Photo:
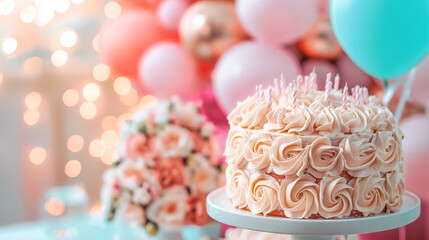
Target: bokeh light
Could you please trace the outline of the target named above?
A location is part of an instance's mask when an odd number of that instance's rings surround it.
[[[95,51],[100,52],[99,39],[99,35],[97,35],[93,38],[92,45]]]
[[[118,155],[116,149],[114,148],[108,148],[100,158],[103,163],[107,165],[110,165],[118,159]]]
[[[27,107],[31,109],[35,109],[39,107],[41,103],[42,98],[40,93],[36,92],[32,92],[28,94],[27,94],[25,98],[25,103]]]
[[[68,53],[63,50],[57,50],[54,52],[53,53],[51,57],[51,60],[54,66],[59,67],[65,65],[68,59]]]
[[[121,114],[118,118],[118,123],[123,123],[124,121],[131,120],[133,116],[132,114],[128,113],[123,113],[125,114]]]
[[[123,104],[127,106],[131,106],[137,103],[138,101],[138,94],[137,92],[133,87],[128,93],[124,95],[120,95],[120,99]]]
[[[97,202],[93,204],[90,209],[89,212],[90,215],[93,216],[99,213],[99,211],[100,213],[102,209],[102,205],[101,202]]]
[[[36,6],[38,9],[38,14],[36,20],[36,25],[41,27],[46,25],[53,19],[54,15],[54,9],[50,7],[46,7],[42,5],[43,6],[38,6],[37,3],[39,1],[36,1]],[[40,0],[39,2],[41,2]]]
[[[60,13],[64,13],[65,12],[69,9],[70,5],[70,4],[69,0],[56,0],[51,2],[53,3],[51,4],[54,4],[54,8],[56,12]]]
[[[106,17],[110,19],[115,19],[119,17],[121,13],[121,5],[115,1],[111,1],[107,3],[106,4],[104,8],[104,12]]]
[[[16,50],[18,46],[18,43],[16,39],[12,37],[8,37],[3,41],[2,46],[3,51],[6,55],[10,55],[14,53]]]
[[[60,36],[60,40],[61,44],[65,47],[73,47],[76,43],[78,39],[78,36],[76,32],[71,30],[66,30],[68,31],[64,31]]]
[[[14,8],[15,8],[15,4],[14,0],[2,0],[4,1],[0,2],[0,15],[8,15],[13,12]]]
[[[143,107],[148,107],[155,106],[158,102],[157,98],[151,95],[146,95],[142,97],[140,101],[140,105]]]
[[[68,138],[67,145],[68,149],[72,152],[77,152],[81,151],[84,145],[84,140],[82,136],[78,135],[74,135]]]
[[[84,0],[71,0],[72,3],[78,5],[79,4],[81,4],[86,1]]]
[[[2,73],[0,73],[0,85],[2,85],[4,78]]]
[[[106,65],[101,63],[96,65],[95,65],[93,69],[93,76],[95,80],[100,81],[100,82],[105,81],[109,78],[110,74],[110,68]]]
[[[98,139],[96,139],[91,142],[89,146],[89,152],[91,156],[96,157],[100,157],[105,153],[106,149],[106,147],[103,141]]]
[[[21,20],[25,23],[29,23],[35,20],[35,19],[37,15],[37,9],[33,6],[30,5],[23,7],[20,12],[20,16]]]
[[[32,149],[29,154],[29,158],[32,163],[36,165],[39,165],[43,163],[46,159],[47,153],[46,154],[46,149],[41,147],[36,147]]]
[[[63,94],[63,102],[66,106],[71,107],[75,106],[78,103],[79,99],[79,94],[77,90],[73,89],[67,89]]]
[[[118,77],[118,78],[114,80],[114,86],[113,84],[114,90],[115,92],[120,95],[124,95],[128,93],[131,89],[131,82],[128,78],[124,77]]]
[[[118,121],[116,117],[111,115],[104,117],[102,121],[102,129],[105,131],[111,130],[115,131],[118,130]]]
[[[88,83],[90,84],[85,85],[83,89],[83,96],[86,100],[90,101],[94,101],[98,99],[100,95],[100,89],[97,84],[92,83]]]
[[[75,160],[69,160],[65,166],[65,167],[64,171],[67,176],[72,178],[76,177],[80,174],[81,170],[81,163],[79,161]]]
[[[43,61],[40,57],[36,56],[32,57],[31,57],[26,60],[25,61],[23,67],[24,71],[28,73],[34,73],[41,69],[43,65]]]
[[[109,130],[107,131],[106,131],[102,134],[101,139],[108,148],[111,147],[116,147],[118,140],[118,135],[115,131]]]
[[[54,216],[58,216],[62,215],[65,211],[65,205],[60,199],[56,198],[51,198],[45,202],[45,211]]]
[[[96,106],[93,102],[85,102],[80,105],[80,114],[82,118],[88,120],[93,119],[96,115],[97,111],[97,107]]]
[[[40,114],[38,110],[36,109],[27,109],[24,113],[23,117],[24,121],[27,125],[32,126],[38,123],[38,122],[40,118]]]

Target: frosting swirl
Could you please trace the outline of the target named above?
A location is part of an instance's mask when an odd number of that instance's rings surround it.
[[[334,109],[328,106],[329,107],[322,108],[318,114],[316,124],[315,122],[315,127],[317,132],[322,135],[329,136],[339,136],[344,134],[341,131],[341,126],[336,113]]]
[[[250,137],[248,141],[244,146],[243,150],[244,152],[244,158],[248,161],[248,165],[249,169],[256,170],[260,170],[267,169],[270,165],[271,146],[272,140],[271,135],[266,133],[255,133]]]
[[[319,209],[319,186],[316,182],[315,183],[316,179],[310,175],[306,174],[298,177],[286,177],[281,183],[279,195],[280,206],[281,206],[283,210],[285,215],[290,218],[307,218],[313,214],[317,213]]]
[[[376,149],[375,145],[366,138],[362,136],[356,135],[350,135],[349,137],[345,138],[341,141],[340,146],[343,150],[343,154],[345,159],[345,168],[350,175],[354,177],[365,177],[377,172],[381,166],[381,162],[376,156]]]
[[[308,164],[308,157],[309,147],[302,148],[302,139],[294,135],[286,135],[284,136],[280,136],[274,139],[274,141],[272,144],[272,154],[271,161],[272,159],[273,170],[276,174],[289,175],[295,175],[299,176],[303,175],[306,168]]]
[[[310,147],[309,154],[309,165],[308,172],[314,176],[314,177],[321,178],[324,176],[337,176],[343,171],[344,165],[344,159],[342,155],[342,149],[338,147],[332,146],[329,138],[325,137],[321,137],[312,142]]]
[[[269,106],[268,102],[264,101],[259,101],[253,97],[254,98],[249,98],[244,102],[240,104],[238,108],[234,109],[228,117],[230,124],[240,126],[244,128],[253,129],[261,129],[266,121],[266,115],[269,110]]]
[[[385,207],[387,197],[384,187],[385,178],[381,178],[379,173],[365,177],[361,178],[354,178],[348,183],[353,187],[354,191],[352,196],[353,200],[354,208],[359,211],[365,216],[367,216],[372,213],[377,214],[381,212]]]
[[[402,204],[402,197],[404,193],[405,189],[405,186],[403,174],[401,174],[399,170],[399,166],[398,165],[395,169],[390,172],[386,173],[384,177],[385,181],[385,188],[387,196],[387,200],[386,205],[387,210],[391,212],[395,212],[398,211]]]
[[[297,134],[306,135],[310,134],[314,132],[314,126],[316,122],[317,118],[317,116],[315,112],[309,108],[304,105],[300,105],[293,111],[285,115],[284,119],[282,120],[285,125],[285,126],[282,132],[294,133]]]
[[[252,213],[257,214],[262,213],[265,215],[277,209],[279,204],[278,200],[279,184],[276,179],[268,175],[261,173],[256,173],[251,176],[247,197],[246,197],[249,209]]]
[[[229,131],[228,136],[226,142],[225,150],[226,162],[229,164],[236,165],[240,165],[243,163],[244,159],[243,149],[245,144],[247,141],[248,137],[248,133],[245,131],[241,129],[237,128],[231,128]]]
[[[380,170],[382,172],[387,172],[393,169],[397,164],[400,158],[400,152],[398,143],[395,139],[391,131],[377,131],[374,138],[373,137],[373,142],[377,150],[376,152],[377,158],[382,162]]]
[[[336,108],[335,110],[338,116],[339,121],[341,125],[342,132],[347,133],[358,133],[369,132],[371,131],[372,121],[369,117],[365,112],[364,107],[352,104],[348,104],[346,108],[342,110],[341,108]]]
[[[232,166],[228,166],[225,173],[226,175],[226,186],[225,190],[227,195],[232,201],[233,207],[243,208],[247,206],[246,197],[249,185],[249,178],[247,173],[243,169],[233,168]]]
[[[320,182],[320,192],[319,196],[320,202],[320,207],[319,211],[320,215],[326,218],[331,218],[336,217],[341,218],[341,217],[350,215],[353,206],[352,197],[351,197],[353,190],[351,186],[347,185],[345,178],[339,177],[324,177]]]

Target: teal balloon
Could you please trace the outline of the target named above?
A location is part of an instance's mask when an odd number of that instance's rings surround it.
[[[384,79],[389,79],[401,76],[415,66],[425,57],[429,50],[429,0],[331,0],[330,7],[330,13],[333,29],[338,40],[343,49],[352,60],[362,69],[374,77]]]

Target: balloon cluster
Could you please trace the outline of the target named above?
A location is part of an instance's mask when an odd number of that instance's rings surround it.
[[[227,113],[235,106],[236,102],[252,92],[256,85],[267,83],[282,73],[286,80],[290,81],[299,74],[308,74],[315,68],[316,73],[324,75],[329,72],[342,74],[342,86],[346,80],[351,85],[370,86],[371,78],[361,70],[345,55],[335,37],[327,11],[326,1],[314,0],[262,0],[239,0],[235,1],[225,0],[141,0],[137,1],[122,0],[122,13],[118,18],[106,21],[100,31],[100,58],[118,75],[123,75],[135,80],[135,84],[161,98],[165,98],[174,94],[186,99],[192,99],[204,89],[212,89],[221,108]]]

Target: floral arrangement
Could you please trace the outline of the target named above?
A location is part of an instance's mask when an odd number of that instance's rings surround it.
[[[179,227],[183,225],[195,225],[202,226],[212,222],[205,209],[206,196],[210,191],[225,184],[220,161],[218,147],[213,137],[215,130],[214,126],[201,115],[199,105],[195,103],[185,103],[176,97],[166,101],[161,101],[156,106],[144,109],[135,115],[134,119],[125,123],[121,132],[118,147],[119,159],[114,166],[106,171],[103,177],[104,184],[101,191],[103,206],[106,218],[110,220],[141,225],[151,235],[156,235],[160,227]]]

